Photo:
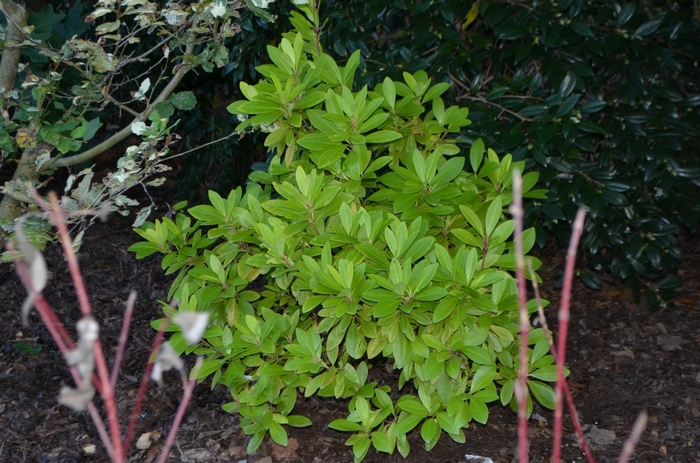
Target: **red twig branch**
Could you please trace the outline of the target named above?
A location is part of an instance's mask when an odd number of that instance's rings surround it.
[[[536,298],[539,315],[552,355],[555,359],[557,370],[557,379],[555,387],[555,401],[552,462],[560,463],[562,432],[562,417],[563,413],[562,394],[565,396],[577,437],[588,462],[596,463],[585,441],[576,409],[567,383],[564,376],[564,368],[573,278],[575,269],[576,251],[582,234],[585,216],[584,209],[579,209],[573,224],[572,234],[567,251],[564,280],[560,310],[558,314],[559,330],[556,349],[545,318],[535,274],[528,262]],[[515,243],[520,312],[521,336],[523,332],[523,313],[527,314],[525,293],[524,260],[521,238],[523,215],[520,174],[516,172],[513,179],[513,204],[510,210],[516,222]],[[646,425],[647,417],[646,412],[642,412],[634,424],[633,430],[623,447],[618,463],[627,463]],[[520,463],[528,462],[527,445],[527,434],[522,432],[522,416],[525,411],[526,404],[516,395],[518,402],[519,428],[519,453],[518,458]],[[523,369],[522,346],[525,342],[521,340],[520,379],[519,386],[523,383]]]
[[[120,338],[112,370],[110,375],[99,338],[93,343],[93,353],[97,374],[92,373],[92,382],[104,401],[110,430],[107,431],[97,409],[92,401],[86,403],[88,411],[111,461],[117,463],[124,463],[153,367],[154,358],[163,341],[165,330],[169,322],[167,318],[158,330],[149,359],[147,363],[125,437],[122,440],[114,392],[128,337],[128,332],[134,309],[136,294],[132,292],[127,302]],[[41,208],[45,211],[49,219],[58,230],[60,240],[74,285],[83,317],[90,317],[91,309],[85,286],[66,224],[66,217],[60,206],[57,196],[53,192],[49,193],[49,204],[34,190],[32,194]],[[8,242],[8,248],[14,255],[19,275],[33,298],[33,302],[41,319],[64,356],[79,347],[75,344],[65,328],[41,293],[37,292],[28,268],[19,257],[12,244]],[[166,460],[197,382],[198,372],[202,363],[201,357],[197,362],[190,381],[183,380],[184,390],[183,396],[165,445],[158,461],[162,463]],[[82,390],[84,379],[76,366],[72,364],[70,370],[77,387]]]
[[[118,347],[112,367],[111,378],[111,384],[112,388],[115,388],[125,348],[135,303],[136,295],[135,291],[132,290],[127,301],[122,328],[120,335]]]
[[[633,426],[633,430],[629,437],[625,442],[620,456],[617,463],[627,463],[633,452],[646,426],[648,418],[646,411],[643,411],[638,417]]]
[[[564,391],[566,398],[567,404],[578,441],[582,451],[589,463],[595,463],[592,455],[585,440],[581,426],[579,417],[567,382],[564,382]],[[545,336],[548,342],[552,356],[556,359],[557,354],[544,312],[539,288],[535,274],[529,261],[528,263],[528,269],[531,275],[531,279],[537,303],[539,317],[544,331]]]
[[[528,355],[529,315],[527,309],[527,297],[524,268],[524,257],[522,237],[523,229],[522,184],[520,173],[516,169],[513,179],[513,203],[510,209],[516,223],[515,232],[516,270],[518,286],[520,336],[520,352],[518,382],[515,387],[515,393],[518,406],[518,458],[520,463],[528,463],[529,459],[528,447],[527,422],[526,383],[528,372]]]
[[[198,357],[196,364],[192,371],[190,380],[185,384],[183,395],[171,428],[169,432],[164,446],[156,462],[157,463],[165,463],[169,455],[170,450],[174,442],[177,431],[180,425],[185,412],[192,395],[193,390],[197,383],[197,379],[199,375],[199,371],[203,363],[203,357]]]
[[[96,384],[105,404],[106,412],[110,430],[111,441],[114,451],[114,459],[120,462],[125,460],[124,450],[122,442],[118,411],[114,395],[114,389],[110,380],[106,362],[99,338],[94,344],[93,349],[98,378]],[[74,285],[83,317],[91,315],[91,307],[80,269],[73,249],[72,242],[66,225],[65,216],[60,207],[57,196],[54,192],[49,192],[49,198],[51,209],[51,219],[59,232],[60,240]]]
[[[169,322],[169,319],[165,319],[158,331],[154,340],[148,362],[144,370],[140,385],[130,418],[126,433],[124,439],[124,446],[126,449],[130,449],[131,442],[140,411],[150,379],[151,374],[153,367],[154,355],[158,350],[163,342],[165,330]]]
[[[55,313],[41,293],[37,293],[34,299],[34,304],[43,323],[56,343],[60,351],[64,356],[70,350],[75,349],[75,344],[62,323],[56,316]],[[103,444],[112,461],[116,461],[114,457],[114,450],[107,432],[98,411],[93,402],[89,402],[87,406],[90,415],[97,430]],[[8,248],[15,258],[18,271],[23,282],[29,288],[34,291],[32,280],[24,263],[19,259],[15,250],[11,242],[8,242]],[[77,386],[81,387],[82,383],[82,379],[75,366],[70,366],[69,369],[74,380]]]
[[[558,341],[555,359],[557,371],[557,380],[555,388],[554,432],[553,437],[552,460],[556,462],[560,461],[562,430],[562,420],[563,410],[562,393],[565,383],[564,369],[566,349],[566,343],[568,332],[568,325],[570,317],[570,300],[578,245],[583,229],[585,214],[584,209],[579,209],[573,224],[572,234],[568,248],[561,302],[558,318]]]

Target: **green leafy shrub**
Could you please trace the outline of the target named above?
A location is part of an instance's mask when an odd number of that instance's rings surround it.
[[[489,403],[497,401],[515,407],[513,393],[519,345],[516,283],[510,272],[515,268],[513,222],[502,211],[512,202],[511,183],[513,171],[524,171],[524,162],[498,156],[478,139],[469,149],[469,173],[455,135],[469,123],[467,108],[446,107],[440,95],[448,89],[447,83],[433,85],[425,72],[405,73],[402,82],[387,79],[372,89],[351,90],[360,57],[356,51],[342,68],[322,50],[317,34],[319,18],[313,4],[293,16],[298,32],[287,34],[278,47],[267,47],[272,63],[257,68],[265,78],[256,85],[240,84],[246,98],[228,108],[245,119],[240,128],[254,127],[268,133],[264,143],[276,153],[267,170],[253,172],[245,189],[237,188],[226,197],[210,191],[210,205],[199,205],[136,230],[146,240],[130,247],[140,257],[162,252],[165,272],[177,275],[168,295],[180,300],[180,311],[210,311],[213,322],[196,353],[206,356],[200,375],[229,388],[234,400],[223,408],[240,413],[242,430],[253,436],[247,450],[254,451],[268,432],[281,445],[288,443],[284,425],[307,426],[310,419],[292,414],[299,394],[349,399],[349,416],[330,423],[332,428],[353,433],[347,442],[359,462],[372,446],[379,452],[408,454],[407,433],[419,426],[426,448],[432,449],[444,431],[457,441],[465,442],[464,429],[472,421],[486,423]],[[554,404],[554,392],[545,382],[555,380],[555,370],[543,330],[533,330],[528,385],[529,411],[533,397],[549,408]],[[378,364],[388,364],[398,372],[397,385],[369,382],[369,369]],[[533,172],[523,175],[525,197],[545,199],[544,191],[534,189],[539,175]],[[169,341],[179,352],[189,350],[182,335],[176,331]],[[523,234],[526,253],[535,243],[535,231],[532,227]],[[540,261],[527,257],[537,270]]]
[[[527,222],[538,229],[537,242],[542,245],[550,233],[566,243],[577,206],[586,206],[589,211],[579,274],[590,287],[601,287],[595,272],[608,272],[624,281],[639,298],[645,291],[650,308],[659,307],[671,298],[679,280],[673,276],[680,254],[677,238],[680,225],[694,231],[698,223],[700,164],[692,154],[698,150],[700,120],[697,64],[700,60],[699,26],[695,2],[673,0],[669,2],[577,0],[515,2],[458,0],[404,1],[325,0],[324,7],[328,21],[321,33],[321,41],[342,62],[359,49],[362,53],[356,85],[377,86],[386,76],[397,81],[403,72],[427,71],[434,82],[451,82],[453,87],[441,96],[447,104],[467,103],[473,123],[460,133],[468,142],[481,138],[497,152],[512,152],[514,160],[525,160],[529,169],[540,172],[540,184],[550,190],[549,199],[531,203],[527,211]],[[227,79],[234,82],[251,72],[251,68],[267,61],[263,45],[279,39],[274,35],[290,16],[288,1],[274,6],[280,20],[268,29],[256,28],[255,33],[239,36],[247,53],[238,53],[225,69]]]

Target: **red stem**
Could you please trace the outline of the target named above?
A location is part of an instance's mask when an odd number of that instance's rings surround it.
[[[112,444],[114,448],[113,459],[118,462],[126,461],[122,443],[118,413],[114,395],[114,389],[112,388],[106,363],[100,341],[98,340],[94,343],[93,350],[99,379],[96,383],[105,404],[110,431]],[[74,285],[83,316],[89,316],[91,312],[90,304],[79,266],[72,246],[72,242],[66,225],[65,218],[55,193],[50,192],[49,196],[52,212],[52,220],[59,232],[60,240]]]
[[[199,356],[191,374],[192,379],[187,382],[184,388],[183,395],[172,425],[167,437],[166,442],[156,462],[157,463],[165,463],[169,455],[170,450],[174,442],[178,430],[187,407],[190,400],[199,375],[199,371],[203,362],[203,358]]]
[[[627,463],[633,452],[646,426],[648,417],[646,411],[643,411],[638,417],[633,426],[633,430],[629,437],[625,442],[620,456],[617,463]]]
[[[66,224],[64,215],[60,207],[57,197],[54,192],[50,192],[49,197],[52,213],[52,220],[59,232],[60,241],[63,248],[65,257],[70,271],[78,299],[81,311],[83,316],[88,316],[91,312],[91,308],[79,266],[74,251],[73,253],[72,242]]]
[[[119,340],[118,348],[115,357],[111,374],[111,384],[112,388],[115,388],[125,348],[135,303],[136,295],[136,291],[131,291],[128,301],[127,301],[125,313]]]
[[[103,444],[108,454],[111,461],[116,461],[114,451],[114,447],[112,444],[108,433],[104,426],[102,419],[93,401],[90,401],[87,406],[89,412],[92,420],[97,430]]]
[[[166,328],[170,320],[166,318],[156,334],[148,361],[143,374],[136,400],[134,404],[124,440],[124,448],[129,449],[135,428],[138,420],[138,416],[141,408],[150,379],[151,372],[153,367],[153,361],[154,355],[158,350],[163,340]]]
[[[66,355],[66,352],[75,348],[75,344],[62,323],[57,317],[54,311],[45,299],[41,293],[36,293],[34,304],[40,317],[53,339],[62,354]],[[99,413],[92,401],[87,404],[88,411],[104,446],[112,461],[114,461],[114,450]],[[19,274],[24,284],[34,291],[33,285],[31,279],[23,262],[19,259],[11,242],[8,242],[8,248],[15,259]],[[75,367],[69,365],[69,369],[77,387],[81,387],[82,383],[82,378]]]
[[[518,283],[519,317],[520,333],[520,345],[518,382],[515,387],[515,393],[518,406],[518,462],[523,463],[528,463],[529,459],[528,446],[526,383],[528,372],[528,338],[530,326],[527,308],[527,297],[524,268],[525,268],[522,238],[523,229],[522,186],[522,179],[519,172],[515,171],[513,178],[513,203],[510,209],[515,222],[515,240],[516,272]]]
[[[580,420],[571,395],[567,382],[564,382],[564,390],[566,397],[569,410],[571,415],[572,421],[581,449],[589,463],[595,463],[592,455],[583,436],[583,432],[580,425]],[[545,336],[548,342],[552,356],[556,359],[557,355],[553,340],[547,322],[542,305],[542,301],[535,273],[528,261],[528,270],[530,273],[538,309],[538,312]]]
[[[566,353],[566,343],[568,332],[568,325],[570,317],[570,303],[576,259],[576,252],[582,231],[586,213],[583,209],[579,209],[573,224],[572,234],[567,252],[564,281],[562,292],[561,304],[558,316],[558,343],[556,351],[559,355],[555,357],[557,372],[557,380],[555,388],[554,432],[553,437],[552,461],[556,462],[560,461],[562,434],[562,419],[563,411],[562,394],[565,384],[564,368]]]
[[[94,344],[95,363],[98,371],[91,379],[104,400],[110,429],[111,437],[107,432],[97,409],[92,401],[87,404],[88,411],[95,425],[111,461],[121,463],[126,461],[125,449],[128,449],[130,444],[153,366],[152,359],[147,363],[124,440],[121,439],[118,411],[114,395],[114,390],[125,348],[134,307],[136,294],[132,292],[128,300],[117,352],[110,378],[103,350],[99,338]],[[33,190],[33,195],[41,207],[50,215],[50,219],[58,229],[61,242],[83,316],[90,316],[91,309],[87,293],[72,245],[72,241],[68,232],[63,212],[54,193],[49,193],[50,206]],[[42,320],[62,353],[75,348],[75,344],[41,293],[37,293],[33,302]],[[183,396],[164,448],[157,462],[165,462],[171,448],[197,381],[193,379],[185,384]],[[16,259],[20,277],[33,293],[33,286],[26,267],[21,260]],[[160,328],[154,341],[151,358],[161,345],[168,322],[167,318]],[[69,368],[77,386],[81,387],[82,379],[74,366]],[[199,357],[192,376],[196,378],[203,361]],[[11,242],[7,247],[17,257]]]

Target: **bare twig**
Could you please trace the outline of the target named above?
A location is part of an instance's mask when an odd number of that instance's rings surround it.
[[[519,317],[520,327],[520,350],[518,382],[515,386],[515,393],[518,406],[518,458],[520,463],[527,463],[529,459],[528,449],[526,383],[528,371],[528,353],[529,315],[527,309],[527,297],[524,268],[524,257],[522,236],[523,230],[523,219],[524,213],[522,205],[522,179],[520,172],[516,170],[513,177],[513,202],[510,208],[511,213],[516,223],[515,234],[516,271],[518,283]]]
[[[137,118],[138,118],[142,115],[140,113],[132,109],[128,106],[118,101],[109,94],[105,94],[105,99],[116,106],[120,109],[128,113]]]
[[[192,395],[193,390],[197,383],[197,379],[199,375],[199,371],[203,363],[203,357],[198,357],[191,374],[191,379],[186,384],[181,401],[169,432],[164,446],[156,462],[157,463],[165,463],[169,455],[170,450],[174,442],[177,431],[180,425],[185,412]]]
[[[633,426],[632,432],[623,445],[623,449],[617,463],[627,463],[633,452],[646,426],[648,418],[646,411],[642,411],[635,422]]]
[[[489,101],[483,97],[479,96],[462,95],[462,96],[457,97],[457,100],[461,100],[465,99],[467,100],[480,102],[487,105],[495,107],[523,121],[528,122],[533,122],[533,119],[531,117],[523,116],[522,115],[494,102]]]
[[[169,322],[169,318],[166,318],[163,325],[160,326],[153,343],[149,360],[144,370],[140,385],[130,418],[126,433],[124,437],[124,448],[129,449],[139,414],[150,379],[155,354],[158,350],[163,342],[165,330]]]
[[[120,427],[117,408],[114,395],[114,391],[109,376],[103,350],[99,339],[94,343],[93,350],[99,380],[96,384],[105,404],[111,437],[111,442],[114,448],[114,458],[118,461],[122,461],[125,457],[122,444]],[[91,309],[81,272],[72,245],[72,241],[69,235],[64,215],[60,207],[57,196],[54,192],[50,192],[49,196],[52,212],[52,221],[58,230],[61,243],[78,298],[81,311],[84,317],[90,315]]]
[[[579,418],[578,413],[575,407],[571,393],[567,382],[564,382],[564,391],[573,426],[581,449],[589,463],[595,463],[592,455],[584,437]],[[548,324],[544,313],[540,291],[534,271],[530,262],[528,260],[527,265],[530,273],[538,309],[538,315],[544,331],[545,336],[549,345],[552,356],[556,359],[557,354]]]
[[[129,326],[130,326],[136,298],[136,291],[131,291],[127,302],[119,340],[118,348],[115,357],[112,368],[111,379],[111,384],[113,388],[115,387],[121,364],[128,337]]]
[[[520,114],[502,106],[498,104],[487,100],[483,97],[479,96],[461,95],[456,98],[458,101],[466,99],[467,100],[481,102],[481,103],[495,107],[505,112],[514,116],[523,121],[529,122],[533,122],[533,119],[529,117],[520,115]],[[450,73],[448,75],[452,81],[454,83],[458,86],[470,93],[471,89],[455,76]]]
[[[178,157],[180,157],[190,153],[220,142],[227,139],[232,137],[238,133],[234,131],[227,135],[211,141],[188,150],[168,157],[163,159],[162,158],[162,162],[168,161]]]
[[[569,318],[570,318],[570,300],[578,245],[583,229],[585,214],[584,209],[579,209],[573,224],[573,229],[568,248],[561,302],[558,318],[558,334],[557,355],[555,359],[557,371],[557,381],[555,385],[555,402],[552,459],[558,462],[561,451],[562,425],[562,416],[563,412],[562,393],[565,383],[564,369]]]

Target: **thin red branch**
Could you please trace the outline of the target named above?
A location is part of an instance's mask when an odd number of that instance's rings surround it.
[[[95,382],[104,401],[109,425],[114,461],[120,462],[125,461],[125,456],[122,442],[118,411],[115,400],[114,393],[109,377],[107,365],[99,339],[94,343],[93,350],[99,380]],[[72,246],[72,242],[66,225],[65,216],[60,207],[57,196],[54,192],[49,192],[49,198],[52,213],[51,218],[59,232],[60,240],[74,285],[83,316],[89,316],[91,312],[90,304],[80,269]]]
[[[642,411],[634,423],[632,432],[623,445],[623,449],[617,463],[627,463],[633,452],[646,426],[648,418],[646,411]]]
[[[99,338],[95,343],[93,349],[95,357],[95,363],[97,370],[100,383],[102,387],[100,393],[104,402],[111,435],[111,439],[114,450],[115,461],[120,462],[125,461],[126,455],[122,444],[121,431],[121,427],[119,421],[119,412],[116,403],[114,389],[110,381],[107,365]]]
[[[150,379],[151,372],[153,367],[154,355],[160,347],[164,338],[165,330],[170,319],[165,319],[158,331],[154,340],[148,362],[144,370],[136,400],[134,404],[124,440],[124,448],[129,449],[142,404]]]
[[[157,463],[165,463],[169,455],[170,450],[174,442],[178,430],[187,407],[192,395],[193,390],[197,383],[197,378],[199,375],[199,371],[203,363],[203,358],[199,356],[191,374],[192,379],[187,382],[184,388],[183,395],[172,425],[167,437],[166,442],[156,462]]]
[[[586,458],[589,463],[596,463],[585,440],[581,426],[579,417],[567,382],[565,382],[564,387],[567,403],[571,418],[580,447]],[[537,304],[538,312],[545,336],[548,342],[552,356],[556,359],[557,357],[556,349],[552,338],[544,312],[542,304],[542,300],[539,289],[535,273],[528,261],[528,269],[530,273]]]
[[[101,439],[103,445],[109,456],[111,461],[116,461],[114,447],[111,442],[110,437],[104,425],[102,418],[99,413],[93,401],[90,401],[87,406],[88,411]]]
[[[119,416],[114,395],[114,391],[128,336],[129,326],[132,318],[136,294],[132,292],[128,300],[117,352],[111,374],[108,371],[107,364],[99,338],[94,344],[93,350],[97,372],[92,379],[105,404],[110,430],[109,434],[97,409],[92,401],[87,404],[88,411],[111,461],[121,463],[126,461],[126,450],[128,450],[148,384],[153,366],[152,360],[162,343],[169,320],[165,320],[155,338],[150,358],[144,372],[136,402],[134,406],[126,434],[123,441],[120,434]],[[60,239],[68,266],[76,291],[83,316],[90,316],[91,309],[84,283],[66,224],[65,216],[54,192],[49,193],[50,207],[34,190],[32,194],[58,230]],[[40,317],[63,354],[75,348],[75,344],[65,328],[41,293],[37,293],[34,302]],[[192,374],[193,380],[185,382],[183,397],[162,453],[158,461],[162,463],[166,460],[191,397],[202,362],[200,357]],[[29,290],[34,290],[27,268],[21,260],[16,258],[19,273]],[[77,386],[82,388],[82,379],[75,366],[71,366],[70,370]],[[17,257],[16,252],[11,243],[7,247]]]
[[[75,344],[62,323],[58,318],[53,310],[41,293],[37,293],[34,300],[34,304],[41,319],[54,340],[60,352],[64,355],[70,350],[75,349]],[[114,456],[114,448],[107,433],[98,411],[92,401],[87,404],[88,411],[104,446],[112,461],[115,461]],[[13,245],[9,241],[8,248],[15,258],[20,277],[27,286],[33,290],[33,284],[24,263],[18,257]],[[68,366],[77,387],[82,387],[82,379],[77,369],[73,366]]]
[[[63,248],[66,261],[71,275],[78,299],[82,315],[87,317],[91,312],[91,307],[80,269],[72,246],[72,240],[69,234],[64,215],[60,207],[57,196],[54,192],[50,192],[48,196],[51,206],[52,221],[58,230],[61,244]]]
[[[563,409],[562,394],[565,384],[564,368],[566,353],[566,343],[568,332],[568,325],[570,317],[570,303],[578,244],[582,233],[585,216],[584,209],[579,209],[573,224],[572,234],[567,252],[567,256],[561,302],[558,318],[559,323],[558,334],[557,355],[555,359],[557,371],[557,381],[555,385],[555,401],[552,461],[558,462],[560,460],[562,433],[562,421]]]
[[[516,272],[518,284],[519,316],[520,332],[520,352],[518,382],[515,387],[515,393],[518,406],[518,462],[523,463],[528,463],[529,459],[528,446],[526,383],[528,372],[528,338],[530,326],[527,308],[527,296],[524,267],[525,268],[522,237],[523,229],[522,184],[522,179],[519,172],[515,171],[513,178],[513,203],[510,209],[516,224],[515,231]]]
[[[112,388],[115,388],[125,348],[135,303],[136,295],[136,291],[131,291],[130,295],[127,302],[119,340],[118,348],[117,350],[112,368],[111,377],[111,384]]]

